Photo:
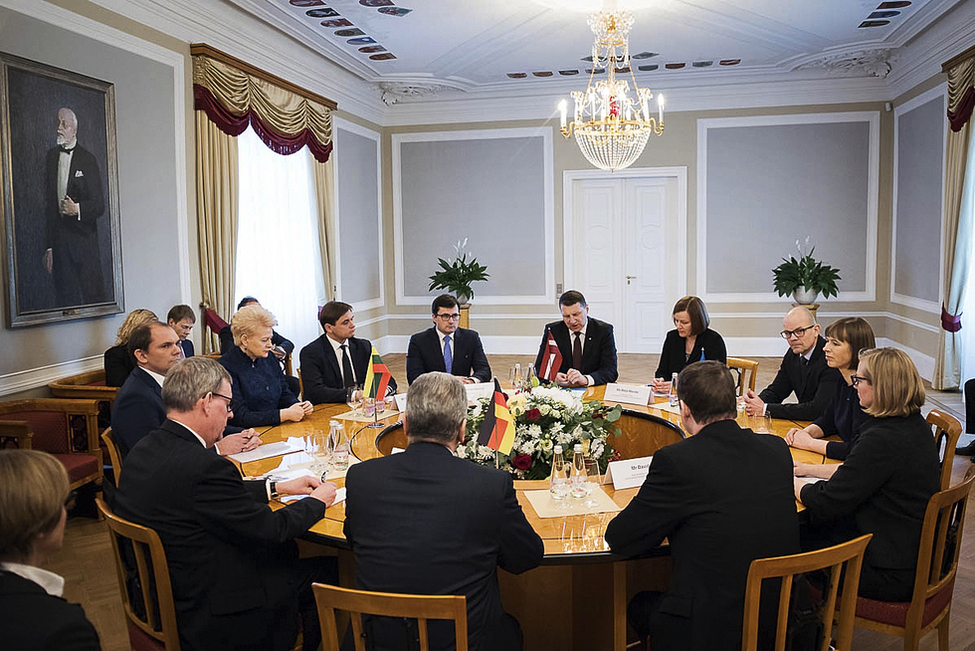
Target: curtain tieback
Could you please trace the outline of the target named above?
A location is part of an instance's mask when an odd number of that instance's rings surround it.
[[[950,314],[942,304],[941,321],[942,328],[946,331],[954,333],[962,329],[962,325],[961,321],[962,313],[955,315]]]

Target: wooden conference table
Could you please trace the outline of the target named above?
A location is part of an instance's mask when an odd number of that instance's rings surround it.
[[[548,487],[546,481],[515,481],[519,501],[529,522],[543,540],[545,552],[542,566],[518,576],[498,571],[505,609],[519,619],[525,636],[525,648],[533,651],[583,649],[623,651],[626,644],[626,604],[636,591],[649,589],[665,589],[669,581],[670,566],[665,546],[657,558],[626,560],[611,553],[603,540],[604,529],[615,514],[610,513],[570,516],[559,518],[540,518],[525,495],[525,491]],[[354,567],[351,551],[343,533],[345,502],[328,508],[324,517],[303,537],[308,541],[336,549],[340,560],[340,582],[352,586]],[[328,432],[329,420],[350,410],[345,404],[318,405],[312,414],[301,422],[263,428],[262,444],[285,441],[290,437],[307,437],[317,430]],[[346,432],[351,436],[353,455],[360,461],[380,456],[374,441],[382,429],[367,428],[365,423],[345,421]],[[264,475],[280,467],[281,456],[241,464],[241,471],[248,476]],[[602,488],[622,508],[638,493],[638,488],[614,491],[611,484]],[[624,405],[625,409],[657,415],[679,425],[679,416],[651,407]],[[832,463],[819,454],[792,448],[793,458],[804,463]],[[803,427],[806,423],[772,419],[771,433],[784,437],[791,427]],[[605,387],[587,389],[583,399],[603,399]],[[398,421],[399,414],[395,413],[379,422],[390,425]],[[739,413],[739,423],[744,427],[750,426],[748,416]],[[344,485],[344,478],[333,480],[340,486]],[[271,507],[281,508],[275,501]]]

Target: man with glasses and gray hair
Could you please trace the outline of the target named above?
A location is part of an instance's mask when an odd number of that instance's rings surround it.
[[[217,361],[204,357],[192,357],[176,364],[167,374],[161,392],[168,420],[135,445],[126,458],[114,505],[118,515],[155,530],[160,536],[169,564],[180,642],[183,649],[243,649],[285,651],[295,642],[299,610],[303,621],[303,649],[316,650],[321,637],[310,583],[336,578],[334,559],[298,559],[294,538],[318,522],[335,499],[336,486],[308,476],[287,481],[243,480],[235,465],[210,450],[222,434],[231,413],[231,377]],[[267,502],[282,493],[308,496],[273,512]]]
[[[835,391],[836,383],[842,379],[839,371],[827,365],[824,350],[825,340],[820,334],[820,327],[811,311],[801,305],[790,310],[783,319],[783,331],[779,334],[788,342],[790,349],[784,356],[779,369],[772,383],[759,394],[749,389],[745,396],[746,410],[749,415],[759,415],[766,414],[772,417],[797,420],[814,420],[822,415]],[[784,400],[794,393],[797,403],[783,404]]]
[[[411,336],[407,356],[407,380],[411,383],[422,374],[432,371],[447,372],[459,377],[463,383],[486,382],[492,379],[491,369],[483,349],[479,334],[475,331],[459,327],[460,315],[460,306],[456,298],[447,293],[436,297],[432,303],[432,327]]]

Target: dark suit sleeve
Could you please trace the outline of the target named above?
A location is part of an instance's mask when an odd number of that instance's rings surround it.
[[[511,476],[503,477],[503,484],[501,501],[502,517],[501,547],[498,562],[499,567],[514,574],[518,574],[538,566],[544,553],[544,547],[541,539],[528,522],[520,505],[517,500]]]
[[[128,363],[128,353],[125,346],[115,346],[105,351],[104,358],[104,364],[106,385],[112,387],[121,387],[124,383],[132,369],[135,363]]]
[[[80,605],[74,604],[68,604],[72,607],[70,611],[72,615],[70,620],[62,620],[55,622],[48,621],[47,625],[57,629],[49,635],[48,640],[59,651],[101,651],[100,641],[96,630],[88,619]]]
[[[151,413],[154,407],[135,393],[127,393],[119,399],[115,400],[112,406],[112,414],[111,425],[123,459],[134,446],[143,438],[161,425],[162,421],[154,422]]]
[[[716,332],[709,330],[709,336],[703,347],[704,356],[706,360],[720,361],[723,365],[727,363],[727,353],[725,343],[721,335]]]
[[[274,362],[274,366],[278,369],[278,373],[281,392],[278,405],[280,409],[285,409],[298,402],[298,399],[291,390],[283,370],[273,354],[269,354],[269,359]]]
[[[294,350],[295,347],[293,342],[292,342],[275,331],[272,331],[272,344],[275,346],[280,346],[286,353],[291,354]]]
[[[234,346],[231,327],[228,325],[219,332],[220,353],[224,354]]]
[[[94,223],[104,212],[104,200],[100,172],[96,160],[92,154],[86,150],[77,150],[74,156],[79,160],[72,159],[72,168],[76,168],[84,174],[83,190],[76,179],[69,178],[67,192],[73,201],[79,203],[81,222],[86,228],[94,228]]]
[[[482,382],[486,382],[491,380],[492,374],[490,366],[486,356],[478,332],[470,331],[473,336],[473,342],[471,360],[472,372],[472,376]]]
[[[678,479],[677,466],[666,450],[661,449],[654,455],[648,475],[636,497],[608,525],[605,534],[605,539],[613,552],[625,556],[634,556],[646,553],[656,547],[679,526],[685,510],[688,486]]]
[[[825,374],[825,379],[820,379],[814,397],[810,401],[792,404],[768,404],[766,413],[774,418],[798,420],[812,420],[822,415],[835,391],[837,382],[829,380],[829,376]],[[816,381],[813,377],[808,381]]]
[[[347,393],[345,388],[328,386],[325,381],[324,367],[326,360],[322,358],[320,345],[315,341],[301,349],[299,356],[303,390],[305,399],[315,404],[330,403],[345,403]]]
[[[603,323],[604,331],[598,343],[600,355],[600,360],[597,368],[588,374],[593,377],[593,385],[601,385],[616,381],[618,377],[617,356],[613,326],[607,323]]]
[[[418,377],[427,371],[423,361],[421,348],[419,339],[423,333],[418,333],[411,336],[408,347],[406,363],[407,376],[408,384],[412,384]]]
[[[675,329],[667,333],[662,349],[658,365],[654,375],[656,378],[660,378],[670,381],[672,377],[673,372],[679,372],[682,368],[684,364],[676,365],[676,356],[678,352],[679,344],[682,340]],[[679,354],[684,354],[682,349]]]
[[[792,360],[793,355],[787,353],[783,359],[772,383],[760,392],[759,397],[762,401],[769,405],[781,402],[792,393],[794,389],[791,381],[788,376],[787,366]]]

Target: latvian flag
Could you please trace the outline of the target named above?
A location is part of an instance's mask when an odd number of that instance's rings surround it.
[[[364,385],[364,396],[372,398],[382,398],[386,396],[387,388],[392,375],[374,346],[372,348]]]
[[[562,355],[550,330],[547,330],[547,341],[542,358],[541,367],[538,371],[538,376],[542,379],[550,381],[555,381],[557,375],[560,371],[562,363]]]
[[[501,389],[497,379],[495,377],[495,390],[492,403],[489,407],[480,428],[478,439],[480,445],[489,447],[504,454],[510,454],[513,443],[515,431],[514,419],[508,410],[505,396]]]

